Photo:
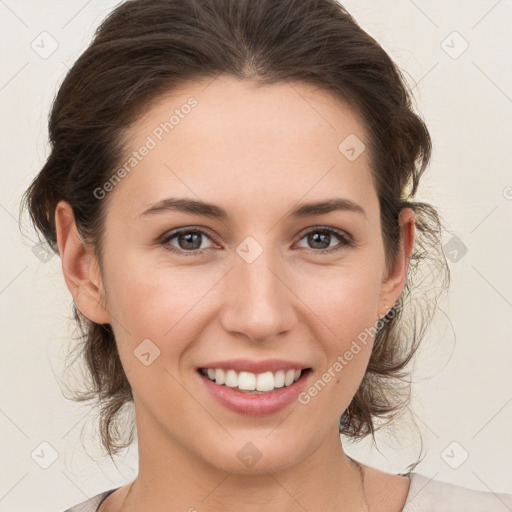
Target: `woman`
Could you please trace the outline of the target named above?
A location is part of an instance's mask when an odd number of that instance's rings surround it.
[[[466,510],[496,510],[505,503],[512,508],[512,495],[480,492],[429,479],[418,473],[390,474],[354,461],[344,452],[339,433],[357,439],[374,433],[377,419],[389,422],[407,404],[397,385],[424,332],[406,320],[413,316],[412,277],[425,259],[432,259],[446,270],[439,244],[440,220],[433,206],[413,200],[432,147],[427,127],[414,111],[400,72],[384,51],[335,0],[132,0],[119,5],[100,26],[93,42],[69,72],[55,100],[50,119],[51,156],[25,195],[33,222],[61,257],[64,277],[75,303],[74,314],[83,332],[83,354],[94,386],[80,398],[97,398],[102,406],[101,427],[103,445],[111,455],[132,441],[117,434],[123,406],[134,402],[140,468],[136,480],[69,509],[106,512],[209,510],[424,512],[451,503]]]

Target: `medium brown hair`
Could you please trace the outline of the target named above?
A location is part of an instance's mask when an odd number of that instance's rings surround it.
[[[431,157],[431,139],[424,123],[411,105],[412,95],[400,70],[375,39],[365,32],[336,0],[128,0],[113,10],[99,26],[91,43],[69,71],[56,95],[49,119],[50,156],[22,198],[35,227],[57,253],[54,216],[57,203],[63,199],[71,205],[80,235],[93,246],[101,268],[107,198],[99,201],[93,191],[108,181],[121,162],[128,129],[160,96],[181,85],[222,75],[261,84],[304,82],[327,90],[351,106],[365,124],[373,179],[379,200],[383,241],[388,269],[393,265],[402,238],[398,220],[401,208],[411,207],[416,214],[416,240],[404,291],[377,331],[370,360],[359,389],[339,421],[339,432],[354,439],[362,438],[390,422],[410,400],[410,385],[400,386],[407,374],[405,368],[417,349],[436,306],[435,300],[424,300],[431,285],[420,296],[419,276],[435,278],[433,268],[445,272],[441,289],[449,283],[449,270],[441,248],[441,220],[432,204],[412,200]],[[133,400],[132,391],[122,367],[111,326],[95,324],[79,312],[73,302],[73,312],[81,338],[73,351],[84,358],[91,382],[89,388],[74,395],[75,400],[99,400],[101,442],[111,456],[133,442],[133,424],[128,436],[118,424],[123,407]]]

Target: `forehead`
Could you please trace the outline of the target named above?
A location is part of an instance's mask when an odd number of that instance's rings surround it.
[[[122,164],[130,173],[116,188],[116,194],[121,194],[128,200],[123,202],[139,209],[167,195],[207,199],[211,202],[235,200],[249,201],[259,197],[260,202],[281,200],[287,204],[306,195],[311,199],[333,195],[333,187],[342,195],[351,195],[353,199],[364,200],[373,187],[370,171],[368,151],[364,150],[367,140],[364,125],[348,104],[329,92],[305,83],[283,83],[261,85],[224,76],[220,76],[212,80],[186,84],[158,98],[130,128],[126,135],[126,151]]]

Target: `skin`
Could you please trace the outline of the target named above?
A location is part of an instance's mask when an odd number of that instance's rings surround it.
[[[246,357],[260,360],[274,357],[302,361],[312,367],[310,386],[347,350],[359,334],[382,318],[397,300],[405,284],[414,238],[414,212],[405,208],[400,215],[403,242],[394,266],[386,271],[378,198],[371,176],[368,150],[351,162],[337,146],[350,134],[367,141],[365,127],[348,105],[327,92],[303,83],[260,86],[221,75],[212,82],[188,84],[159,99],[131,128],[127,136],[130,152],[138,149],[157,126],[192,95],[199,103],[108,195],[103,274],[91,250],[80,240],[69,204],[60,202],[55,215],[64,277],[79,310],[92,321],[112,324],[123,365],[133,390],[138,437],[139,473],[132,486],[124,485],[103,502],[101,512],[117,512],[130,491],[122,510],[183,511],[187,510],[293,512],[302,507],[307,510],[363,511],[359,472],[344,451],[336,424],[357,390],[367,366],[373,344],[372,340],[306,405],[296,403],[270,416],[252,417],[232,412],[215,402],[196,376],[196,367],[213,360]],[[366,466],[364,488],[371,511],[401,511],[406,499],[410,480]],[[229,212],[227,221],[172,210],[137,219],[145,209],[166,197],[188,198],[214,203]],[[297,203],[309,202],[342,196],[359,204],[365,212],[338,211],[291,220],[285,216]],[[189,246],[175,238],[166,243],[185,254],[170,253],[158,239],[180,227],[201,228],[205,233],[199,242],[205,254],[191,256]],[[324,245],[316,245],[305,235],[326,226],[349,234],[357,243],[349,247],[333,234]],[[235,250],[248,235],[254,238],[264,250],[253,263],[246,262]],[[147,337],[159,348],[161,354],[147,367],[134,354],[134,350]],[[248,441],[255,445],[263,457],[253,466],[245,467],[236,455]],[[321,254],[327,244],[341,250]]]

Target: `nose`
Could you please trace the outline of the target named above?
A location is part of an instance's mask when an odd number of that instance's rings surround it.
[[[263,342],[291,330],[296,321],[296,315],[293,303],[295,297],[286,278],[289,273],[284,272],[284,266],[271,255],[271,251],[264,250],[254,261],[248,262],[237,254],[234,259],[234,267],[227,275],[224,283],[222,307],[220,314],[222,327],[232,335],[248,338],[251,342]]]

